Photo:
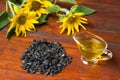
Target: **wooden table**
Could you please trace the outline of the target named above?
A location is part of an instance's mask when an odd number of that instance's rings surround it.
[[[89,21],[89,24],[85,26],[87,26],[87,30],[96,34],[100,36],[105,39],[108,43],[109,47],[107,48],[113,52],[113,57],[112,59],[108,61],[100,62],[96,65],[91,66],[87,66],[83,64],[80,60],[81,53],[79,51],[76,44],[75,43],[72,38],[72,36],[66,36],[66,34],[61,35],[59,34],[60,30],[58,26],[61,25],[55,22],[58,20],[56,16],[54,15],[50,15],[47,23],[38,27],[37,28],[37,32],[33,33],[28,33],[27,37],[18,37],[14,36],[9,40],[7,40],[5,36],[7,31],[8,27],[7,27],[0,31],[0,80],[106,80],[120,80],[120,5],[120,1],[118,0],[76,0],[78,4],[82,4],[92,8],[96,10],[97,12],[96,14],[88,16],[87,17]],[[48,76],[42,75],[38,73],[34,74],[29,74],[19,66],[23,65],[22,64],[20,60],[21,55],[34,39],[40,39],[38,40],[45,39],[52,41],[56,41],[60,42],[65,49],[68,55],[73,56],[72,63],[65,68],[62,72],[56,75],[52,76]],[[0,12],[5,9],[5,0],[0,0]],[[68,4],[58,3],[62,6],[69,8],[71,5],[72,4]]]

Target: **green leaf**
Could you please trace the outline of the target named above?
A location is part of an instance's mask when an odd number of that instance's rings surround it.
[[[7,39],[11,39],[10,38],[15,32],[15,27],[14,27],[9,31],[11,32],[7,32],[6,37]]]
[[[55,0],[51,0],[49,1],[53,3],[54,1]]]
[[[60,6],[56,5],[54,5],[52,6],[47,8],[46,10],[51,13],[56,13],[60,11]]]
[[[19,6],[27,0],[8,0],[11,2],[18,6]]]
[[[76,1],[74,0],[60,0],[58,1],[65,2],[70,2],[68,3],[76,4]]]
[[[72,12],[76,12],[76,10],[78,7],[78,5],[75,5],[71,7],[70,11]]]
[[[7,11],[3,11],[0,15],[0,29],[4,28],[9,22],[8,17],[9,17],[9,13]]]
[[[42,24],[46,22],[47,15],[46,14],[42,14],[42,15],[38,20],[40,24]]]
[[[75,6],[71,7],[70,11],[74,13],[79,12],[81,12],[85,14],[83,15],[88,15],[92,14],[96,12],[96,10],[89,8],[83,5],[73,5]]]

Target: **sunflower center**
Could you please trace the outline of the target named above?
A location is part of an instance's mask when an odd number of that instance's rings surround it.
[[[31,5],[33,7],[30,9],[35,11],[39,9],[41,5],[40,2],[36,1],[33,1]]]
[[[70,23],[73,23],[74,22],[76,18],[74,17],[70,17],[69,19]]]
[[[22,15],[18,17],[17,22],[22,25],[23,23],[24,25],[26,21],[26,17]]]

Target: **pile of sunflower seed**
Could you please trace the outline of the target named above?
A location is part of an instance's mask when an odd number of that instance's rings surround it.
[[[60,72],[70,63],[71,63],[71,61],[72,57],[67,55],[66,56],[66,52],[59,42],[52,42],[44,40],[33,40],[32,44],[28,47],[30,48],[27,48],[25,54],[24,52],[21,58],[22,63],[23,63],[22,67],[25,71],[26,69],[28,73],[33,73],[40,72],[41,74],[52,75],[56,74]]]

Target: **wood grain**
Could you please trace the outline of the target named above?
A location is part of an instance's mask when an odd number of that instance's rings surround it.
[[[108,49],[110,49],[113,53],[113,58],[109,61],[99,62],[97,65],[89,66],[84,65],[80,60],[81,53],[79,51],[76,44],[75,43],[72,38],[72,36],[66,36],[66,34],[61,35],[60,33],[59,35],[60,30],[59,27],[60,23],[56,23],[57,19],[58,20],[56,16],[54,15],[50,15],[47,23],[38,27],[37,28],[37,32],[27,34],[27,37],[18,37],[14,36],[9,40],[7,40],[5,36],[6,34],[6,32],[9,26],[0,31],[0,80],[106,80],[120,80],[120,50],[120,5],[120,1],[118,0],[76,0],[78,4],[80,4],[85,5],[94,9],[97,11],[96,14],[91,15],[85,17],[89,19],[89,24],[85,26],[87,26],[88,31],[92,32],[100,36],[107,41],[109,46]],[[56,75],[52,76],[48,76],[42,75],[38,73],[34,74],[29,74],[19,66],[23,65],[22,64],[20,60],[20,58],[23,52],[25,52],[25,50],[30,44],[34,39],[46,39],[52,41],[56,41],[60,42],[65,49],[68,55],[73,56],[72,63],[65,68],[62,72]],[[0,12],[5,9],[5,0],[0,0]],[[61,2],[57,3],[63,7],[71,8],[72,4],[66,3],[59,3]]]

